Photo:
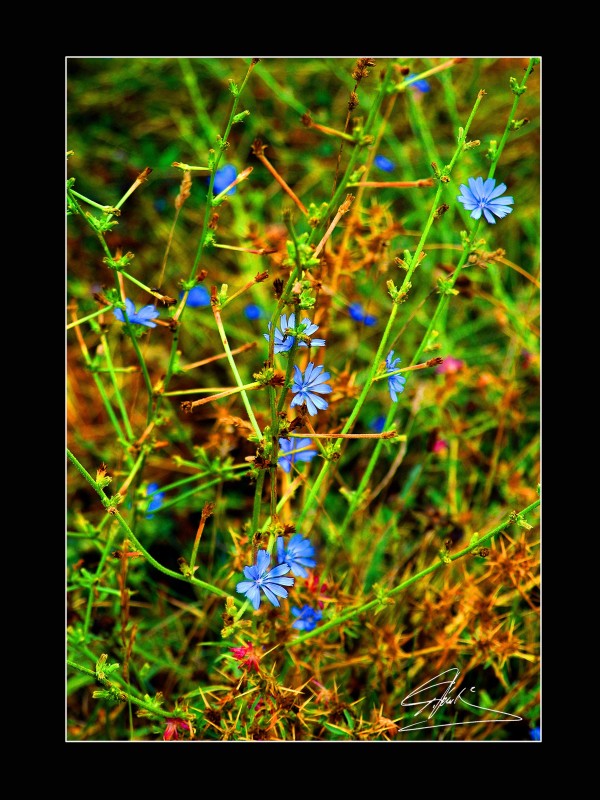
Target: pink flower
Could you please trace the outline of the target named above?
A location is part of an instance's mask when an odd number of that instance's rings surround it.
[[[253,669],[258,672],[259,670],[259,659],[254,650],[254,645],[251,643],[246,646],[229,648],[234,657],[234,658],[240,662],[240,666],[249,670]]]
[[[163,741],[178,740],[182,738],[179,734],[180,730],[184,732],[191,732],[191,728],[189,724],[183,720],[178,718],[167,718],[167,722],[163,737]]]
[[[319,577],[318,573],[310,573],[306,583],[306,587],[312,594],[318,594],[320,598],[327,598],[326,592],[328,587],[326,581],[319,585]],[[324,604],[322,599],[319,599],[317,604],[320,609],[324,609]]]
[[[431,453],[440,453],[446,451],[448,448],[448,441],[441,439],[436,439],[431,449]]]
[[[443,363],[437,366],[435,370],[436,374],[452,374],[457,372],[464,366],[464,362],[462,360],[453,358],[452,356],[449,356],[444,359]]]

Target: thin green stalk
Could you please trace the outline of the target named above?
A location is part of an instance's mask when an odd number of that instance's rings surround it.
[[[130,443],[126,438],[103,385],[98,375],[95,368],[84,341],[79,332],[77,332],[81,351],[87,368],[90,372],[105,407],[108,416],[118,437],[118,440],[124,449],[126,458],[129,462],[133,461],[128,451]]]
[[[221,318],[220,311],[216,306],[212,306],[214,316],[222,343],[229,363],[236,382],[239,388],[244,405],[255,433],[260,441],[262,434],[259,426],[256,420],[245,389],[245,385],[241,378],[231,351]]]
[[[116,377],[107,339],[106,334],[102,333],[100,337],[103,348],[103,355],[104,355],[117,402],[121,415],[125,429],[131,442],[135,437],[123,399]]]
[[[351,175],[354,171],[365,144],[357,143],[351,154],[346,170],[336,190],[329,203],[326,211],[322,216],[320,224],[314,228],[309,238],[309,244],[315,244],[318,240],[320,233],[330,216],[333,210],[338,208],[343,195],[347,190],[347,185]],[[371,129],[382,102],[388,91],[388,87],[393,73],[393,64],[389,64],[375,99],[371,105],[363,133],[365,137],[370,135]]]
[[[445,309],[449,301],[451,291],[457,280],[470,252],[470,245],[474,242],[482,217],[473,224],[458,264],[452,276],[447,283],[447,291],[442,295],[425,334],[411,364],[417,363],[420,358],[440,316]],[[525,82],[539,58],[531,58],[522,81],[515,92],[515,96],[501,142],[497,148],[489,170],[487,178],[492,178],[509,134],[519,100],[526,87]],[[452,168],[457,154],[449,167]],[[480,91],[479,97],[483,96]]]
[[[394,301],[390,315],[374,360],[370,368],[361,393],[350,415],[341,432],[348,433],[357,418],[370,390],[388,341],[399,306]],[[410,264],[400,290],[400,294],[408,289],[409,282],[419,263],[421,253],[434,220],[437,207],[443,190],[444,182],[440,181],[430,212],[427,222],[416,249],[410,260]],[[323,465],[313,484],[297,521],[298,527],[302,524],[308,512],[312,507],[322,484],[331,467],[332,461],[328,460]],[[475,102],[452,159],[445,171],[445,176],[449,175],[463,149],[469,129],[484,95],[480,92]],[[343,443],[343,439],[339,439],[334,445],[333,452],[339,452]],[[369,463],[369,477],[373,469]],[[468,254],[466,250],[463,254],[465,261]],[[376,449],[379,456],[380,449]],[[413,360],[413,365],[418,360]]]
[[[111,303],[109,306],[105,306],[90,314],[82,318],[78,318],[78,319],[71,323],[67,324],[66,330],[73,328],[98,316],[104,313],[110,312],[114,306]]]
[[[206,111],[193,69],[188,58],[179,58],[178,62],[198,120],[205,133],[206,137],[209,141],[217,141],[218,131],[210,116]]]
[[[408,114],[415,137],[421,140],[421,144],[425,152],[428,163],[439,162],[439,157],[433,137],[424,117],[420,103],[415,98],[412,92],[408,90],[405,94],[408,106],[409,114]]]
[[[134,348],[141,367],[144,380],[148,393],[148,406],[147,423],[148,425],[152,417],[153,399],[153,389],[145,362],[134,333],[125,308],[123,310],[125,326]],[[97,229],[90,219],[89,215],[84,213],[79,204],[73,195],[72,189],[68,188],[67,193],[83,218],[92,229],[96,235],[109,261],[114,261],[111,252],[107,245],[102,232]],[[121,290],[117,275],[115,273],[115,285],[119,298],[120,302],[124,304],[124,300]]]
[[[360,411],[370,389],[373,377],[378,369],[399,307],[397,303],[394,303],[375,357],[371,365],[360,396],[343,428],[341,433],[349,432]],[[308,512],[312,508],[321,486],[330,469],[333,462],[329,460],[324,462],[318,475],[312,484],[311,489],[297,520],[297,527],[301,526]],[[339,451],[344,439],[338,439],[333,446],[332,454]]]
[[[383,446],[383,440],[378,440],[357,488],[352,494],[351,500],[344,519],[338,531],[340,537],[344,536],[348,525],[353,516],[355,510],[362,500],[365,489],[369,484],[371,476],[374,470]],[[384,424],[384,429],[388,428],[392,421],[396,412],[396,405],[390,405]]]
[[[94,583],[99,580],[112,546],[114,536],[111,527],[109,529],[106,542],[102,550],[100,560],[96,569],[94,579]],[[94,600],[95,590],[95,586],[90,586],[87,605],[83,625],[83,634],[87,641],[87,638],[90,626]]]
[[[207,200],[201,236],[190,276],[187,282],[192,282],[196,275],[199,263],[202,257],[209,228],[209,223],[213,210],[214,191],[213,191],[215,175],[224,151],[224,147],[217,150],[213,167],[210,177],[207,195]],[[233,119],[236,113],[240,98],[255,65],[253,61],[249,67],[245,77],[234,99],[224,135],[221,142],[227,143],[230,132],[233,125]],[[187,291],[182,299],[180,307],[183,311],[187,297]]]
[[[199,473],[180,479],[166,485],[160,487],[154,492],[148,493],[148,498],[150,499],[156,494],[166,492],[179,487],[204,478],[211,474],[211,472],[199,472]],[[229,466],[226,471],[219,475],[220,479],[223,481],[230,479],[229,471],[242,469],[249,470],[248,464],[246,464]]]
[[[263,71],[262,64],[259,63],[256,70],[256,74],[267,86],[273,93],[276,99],[285,103],[300,115],[304,115],[308,111],[308,107],[299,102],[292,93],[274,79],[268,71]]]
[[[82,200],[87,204],[100,210],[105,213],[113,211],[115,207],[110,206],[106,205],[102,205],[90,199],[71,188],[70,192],[78,198]]]
[[[265,471],[261,469],[258,474],[256,481],[255,492],[253,507],[252,525],[251,530],[252,534],[258,530],[259,530],[260,510],[262,503],[262,493],[265,476]]]
[[[205,212],[198,246],[188,282],[194,281],[203,253],[209,228],[209,223],[212,215],[214,194],[213,190],[215,176],[222,154],[223,150],[218,150],[209,179]],[[187,59],[180,59],[180,64],[194,104],[197,112],[203,107],[191,67]],[[179,332],[178,327],[174,334],[165,376],[163,380],[163,389],[167,388],[172,377],[176,363]],[[226,142],[231,129],[240,98],[252,71],[254,65],[252,62],[234,100],[222,142]],[[186,308],[187,297],[189,292],[185,291],[174,317],[176,321],[180,319]],[[210,138],[217,139],[217,132],[211,123],[209,127],[213,134]]]
[[[118,270],[123,276],[125,278],[142,289],[149,294],[159,300],[163,299],[164,295],[159,292],[155,291],[139,280],[122,269]]]
[[[131,693],[131,690],[124,692],[122,686],[105,678],[100,678],[96,672],[67,658],[66,662],[68,666],[92,677],[99,682],[108,690],[117,691],[120,696],[119,699],[123,701],[127,701],[136,705],[150,712],[154,715],[166,718],[173,717],[173,712],[166,711],[153,704],[138,698]]]
[[[231,596],[228,592],[194,577],[185,577],[181,574],[167,568],[154,559],[137,538],[117,509],[111,502],[102,489],[72,453],[67,449],[68,458],[96,492],[107,511],[117,520],[136,550],[139,550],[153,567],[164,574],[181,581],[192,584],[221,597],[227,598]],[[240,601],[234,598],[235,603],[240,605]]]
[[[282,645],[285,649],[293,647],[321,634],[325,631],[338,627],[345,622],[376,607],[383,608],[383,601],[394,596],[428,575],[436,571],[446,564],[439,558],[437,561],[401,583],[390,591],[381,593],[377,598],[347,612],[305,634],[299,636]],[[513,513],[507,520],[482,536],[462,550],[453,555],[447,555],[448,562],[453,562],[477,550],[507,528],[516,522]],[[540,505],[539,499],[519,512],[518,516],[523,517]]]
[[[197,495],[201,492],[213,486],[221,484],[221,483],[228,478],[220,476],[202,485],[200,485],[189,491],[181,494],[171,500],[165,502],[157,509],[152,513],[157,514],[161,514],[169,508],[180,503],[189,497]]]
[[[491,163],[490,169],[488,173],[488,178],[493,178],[499,160],[507,141],[516,110],[519,103],[520,97],[526,89],[526,82],[534,67],[540,62],[538,57],[531,57],[523,78],[518,88],[515,92],[515,96],[503,135]]]
[[[272,451],[270,459],[271,463],[270,470],[271,498],[271,516],[274,517],[276,512],[277,496],[277,475],[279,448],[278,425],[275,391],[275,387],[269,386],[268,388],[270,409],[271,413],[271,439]]]

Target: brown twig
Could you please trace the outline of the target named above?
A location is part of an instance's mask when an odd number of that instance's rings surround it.
[[[266,147],[259,138],[254,140],[252,147],[252,152],[267,169],[284,190],[290,197],[302,212],[304,215],[308,215],[308,210],[289,186],[264,155],[264,151]]]

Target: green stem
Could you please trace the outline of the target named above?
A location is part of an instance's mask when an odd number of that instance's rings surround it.
[[[511,127],[522,92],[516,93],[502,138],[497,148],[488,173],[488,179],[494,176],[496,168],[503,150],[506,144]],[[534,57],[529,59],[529,63],[522,80],[519,89],[524,90],[526,87],[526,82],[534,67],[539,61],[538,57]]]
[[[262,493],[265,476],[265,471],[261,469],[258,474],[256,481],[253,509],[251,533],[254,534],[259,528],[260,514],[260,510],[262,503]]]
[[[115,207],[110,206],[106,205],[102,205],[90,199],[71,188],[70,192],[78,198],[82,200],[86,203],[106,213],[112,211]]]
[[[351,414],[341,432],[348,433],[357,418],[371,388],[376,373],[388,341],[393,323],[398,310],[398,304],[394,303],[376,355],[369,372],[361,393]],[[399,292],[407,291],[409,282],[419,263],[419,258],[434,220],[436,211],[444,185],[440,180],[427,222],[416,249],[411,258],[409,267]],[[297,522],[298,527],[302,524],[307,513],[311,509],[320,488],[331,467],[332,461],[326,461],[323,465],[319,474],[313,484]],[[469,129],[483,96],[480,92],[476,100],[450,164],[445,171],[446,176],[449,175],[463,149]],[[368,467],[369,478],[375,465],[374,452]],[[333,452],[338,452],[342,446],[343,438],[335,443]],[[381,450],[381,443],[375,449],[378,457]],[[465,252],[464,257],[465,261],[469,252]],[[417,363],[416,357],[412,363]],[[360,498],[358,493],[355,497]]]
[[[82,351],[86,365],[90,371],[95,384],[101,397],[109,418],[117,435],[119,441],[125,451],[127,460],[131,462],[131,456],[127,451],[130,445],[130,443],[125,436],[120,423],[116,415],[109,399],[106,391],[99,377],[96,373],[91,359],[86,351]]]
[[[303,115],[308,111],[308,107],[299,102],[287,89],[282,86],[273,78],[269,72],[263,69],[263,65],[259,63],[256,70],[256,74],[269,88],[273,93],[274,98],[285,103],[297,113]]]
[[[109,529],[106,542],[102,550],[101,557],[95,572],[94,580],[94,584],[98,581],[103,570],[105,562],[108,557],[113,541],[113,535],[110,528]],[[90,626],[94,600],[95,588],[92,584],[89,590],[88,599],[85,616],[83,624],[83,633],[87,641],[87,638]]]
[[[198,86],[194,72],[188,58],[179,58],[178,62],[197,117],[200,124],[204,131],[206,138],[210,141],[217,140],[218,132],[205,108]]]
[[[220,476],[187,492],[181,494],[169,501],[165,501],[154,513],[157,514],[161,514],[169,508],[180,503],[189,497],[197,495],[201,492],[215,485],[219,485],[225,480],[227,480],[227,476]]]
[[[300,644],[313,637],[321,634],[325,631],[335,628],[347,621],[371,609],[381,605],[383,600],[390,598],[442,567],[444,563],[441,559],[404,581],[394,588],[378,597],[337,617],[329,622],[319,626],[312,631],[299,636],[282,646],[286,649]],[[512,515],[507,520],[479,538],[474,542],[462,550],[448,558],[452,562],[464,557],[492,539],[515,522]],[[520,512],[520,515],[526,515],[540,505],[540,500],[538,499]]]
[[[181,581],[192,584],[221,597],[227,598],[231,596],[229,593],[217,587],[193,577],[187,578],[180,573],[175,572],[165,567],[153,558],[140,542],[124,519],[105,494],[103,490],[72,453],[67,448],[67,455],[69,459],[80,473],[95,490],[104,506],[118,522],[135,548],[141,552],[149,563],[156,569],[164,574]],[[240,601],[234,598],[235,602],[240,606]]]
[[[159,292],[153,290],[145,284],[134,277],[121,268],[119,271],[123,276],[125,278],[139,287],[152,296],[160,300],[165,296]]]
[[[122,420],[128,436],[132,442],[135,437],[122,396],[116,377],[107,339],[106,334],[102,333],[100,337],[103,347],[104,355],[117,402],[121,413]]]
[[[148,494],[148,499],[152,498],[156,494],[166,492],[204,478],[211,474],[210,472],[198,472],[198,473],[175,481],[159,488],[154,492]],[[219,477],[220,481],[225,481],[237,476],[231,476],[228,474],[230,470],[249,469],[248,464],[242,464],[229,467]]]
[[[326,211],[322,216],[320,224],[314,228],[308,240],[309,244],[313,244],[317,242],[322,230],[330,216],[333,210],[338,208],[343,195],[347,190],[347,185],[351,175],[355,170],[359,158],[366,144],[357,143],[357,146],[353,149],[345,172],[334,194],[329,203]],[[378,92],[371,106],[364,128],[363,133],[365,137],[369,135],[375,119],[382,102],[388,91],[388,87],[393,73],[393,64],[389,64]]]
[[[149,395],[148,402],[147,425],[151,421],[153,405],[153,391],[146,364],[138,344],[126,311],[124,306],[123,311],[123,316],[126,329],[131,340],[141,367],[144,380]],[[102,232],[98,230],[83,211],[73,195],[73,191],[68,188],[67,191],[70,197],[82,216],[95,233],[103,250],[110,261],[114,261],[105,240]],[[115,273],[115,286],[120,302],[125,306],[124,300],[121,290],[117,275]]]
[[[418,363],[434,329],[438,319],[448,304],[450,297],[450,293],[444,293],[441,297],[425,334],[411,362],[411,365]],[[470,251],[470,244],[473,242],[480,224],[481,220],[477,220],[472,227],[469,237],[457,266],[452,276],[448,281],[446,289],[451,290],[459,276],[462,269],[468,258]]]
[[[158,716],[169,718],[174,716],[173,712],[166,711],[159,708],[155,705],[140,699],[135,696],[129,691],[123,691],[122,686],[105,678],[100,678],[95,671],[90,669],[67,658],[66,662],[68,666],[92,677],[100,683],[107,689],[116,689],[124,696],[122,700],[126,700]]]
[[[111,311],[114,306],[111,304],[110,306],[103,307],[92,313],[71,323],[66,326],[66,330],[73,328],[98,316],[104,313]]]
[[[261,437],[261,431],[256,420],[245,389],[245,385],[241,378],[231,351],[221,318],[219,309],[213,305],[213,312],[221,340],[236,382],[239,388],[246,411],[255,433],[260,441]]]

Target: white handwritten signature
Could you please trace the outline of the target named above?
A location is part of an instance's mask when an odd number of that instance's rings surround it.
[[[462,695],[466,694],[473,699],[469,693],[475,693],[477,689],[473,686],[462,688],[456,696],[452,696],[460,672],[459,668],[450,668],[435,676],[415,689],[402,700],[401,705],[405,707],[410,706],[419,706],[413,716],[416,717],[426,711],[433,706],[426,720],[423,718],[400,729],[399,731],[418,730],[441,727],[452,727],[462,725],[489,723],[504,723],[514,721],[521,721],[521,717],[505,712],[488,708],[471,703]],[[429,723],[440,709],[446,706],[458,707],[459,703],[469,708],[500,715],[500,718],[488,718],[479,716],[474,720],[458,720],[448,723],[433,724]],[[436,697],[408,702],[412,698],[421,696],[425,693],[438,687],[446,687],[441,697]],[[450,673],[454,673],[454,677],[439,680]]]

